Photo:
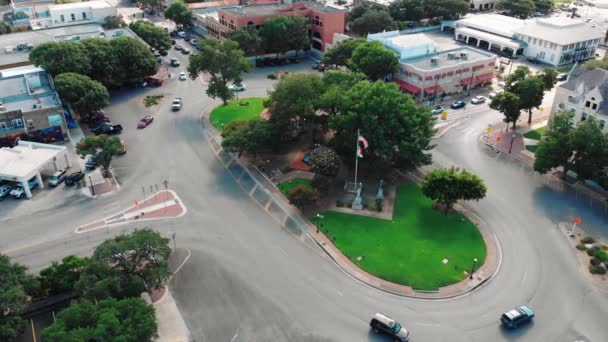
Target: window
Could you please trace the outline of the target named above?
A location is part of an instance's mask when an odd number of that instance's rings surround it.
[[[65,20],[65,18],[63,14],[59,16],[61,17],[60,18],[61,22],[64,22]]]
[[[30,127],[34,127],[34,121],[30,119],[29,119],[25,122],[27,122],[27,126]]]
[[[70,14],[72,22],[73,21],[77,20],[75,18],[75,14],[73,13],[71,14]]]
[[[86,14],[85,12],[82,12],[82,19],[85,20],[87,19]]]
[[[537,45],[536,44],[537,39],[535,38],[533,38],[533,45]]]
[[[22,127],[23,125],[23,120],[20,118],[15,118],[17,119],[12,119],[12,123],[13,127]]]
[[[581,121],[585,121],[588,117],[588,114],[584,112],[582,114]]]
[[[605,125],[605,120],[601,120],[599,124],[599,127],[602,129],[604,129]]]
[[[597,103],[593,103],[591,108],[593,109],[591,110],[596,110],[597,108]]]
[[[4,121],[0,121],[0,129],[5,129],[6,127],[6,123]]]
[[[585,106],[585,107],[589,108],[591,104],[591,102],[590,101],[586,101]]]

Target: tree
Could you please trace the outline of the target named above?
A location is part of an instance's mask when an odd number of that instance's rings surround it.
[[[114,82],[118,84],[127,84],[141,82],[145,76],[154,75],[158,69],[158,64],[148,46],[144,43],[134,38],[124,36],[113,39],[110,41],[116,60],[116,66]]]
[[[391,3],[388,9],[391,16],[395,21],[400,21],[404,22],[411,21],[419,21],[425,18],[425,14],[424,9],[423,2],[415,0],[398,0]]]
[[[301,119],[311,118],[316,110],[317,102],[323,91],[323,84],[320,77],[316,74],[293,74],[280,80],[276,85],[270,96],[270,104],[271,122],[277,130],[284,130],[290,122],[298,117]]]
[[[371,33],[376,33],[385,31],[389,31],[397,29],[397,25],[387,11],[383,10],[381,11],[371,10],[366,12],[360,17],[354,20],[350,26],[350,27],[353,32],[362,36],[365,36]]]
[[[74,73],[63,73],[55,77],[55,82],[56,88],[62,99],[66,100],[74,110],[82,115],[86,115],[92,111],[98,110],[107,106],[110,102],[110,96],[106,88],[100,82],[93,80],[86,76]]]
[[[191,9],[183,2],[183,1],[179,0],[174,2],[165,10],[164,14],[165,18],[166,18],[172,21],[177,25],[190,26],[192,21],[193,13]]]
[[[598,68],[608,70],[608,59],[604,58],[605,59],[597,60],[590,60],[584,63],[583,66],[584,66],[586,70],[590,70]],[[608,36],[608,31],[607,34]]]
[[[574,116],[574,112],[560,112],[555,115],[549,123],[547,129],[537,147],[535,153],[534,170],[540,173],[546,173],[555,167],[562,166],[564,169],[562,175],[564,178],[571,165],[570,159],[573,153],[573,149],[571,141],[571,136],[574,129],[574,124],[573,120]]]
[[[499,9],[504,9],[509,11],[511,15],[524,19],[531,17],[536,10],[536,6],[532,0],[500,0],[496,6]]]
[[[535,6],[535,10],[542,13],[548,13],[553,7],[553,1],[549,0],[533,0],[533,2]]]
[[[543,82],[543,85],[544,91],[550,91],[555,85],[557,81],[558,72],[553,68],[547,67],[543,69],[543,70],[539,75]]]
[[[194,79],[201,73],[208,73],[210,77],[209,85],[206,94],[213,98],[220,97],[225,105],[234,95],[231,89],[229,89],[227,83],[241,78],[241,73],[250,71],[253,65],[244,56],[244,52],[239,49],[238,43],[228,39],[221,41],[214,39],[205,39],[201,44],[201,51],[197,54],[191,57],[188,69],[191,78]]]
[[[461,200],[478,200],[483,199],[486,195],[487,189],[482,179],[475,175],[464,170],[452,167],[448,169],[435,169],[426,174],[422,182],[421,187],[423,194],[434,201],[443,205],[446,215],[456,201]]]
[[[249,154],[255,156],[259,153],[261,149],[271,146],[273,139],[273,129],[269,122],[261,120],[252,120],[248,121],[234,121],[225,127],[222,133],[222,147],[231,152],[236,153],[240,156],[244,154]]]
[[[542,78],[535,76],[531,76],[533,77],[528,77],[521,81],[517,85],[517,94],[519,98],[519,104],[521,110],[527,110],[529,115],[528,119],[528,123],[531,123],[532,113],[532,108],[537,108],[542,105],[542,101],[544,96],[544,82]]]
[[[87,300],[80,300],[71,304],[67,309],[60,311],[55,321],[48,327],[43,330],[42,337],[44,341],[53,342],[76,341],[110,341],[139,342],[152,341],[159,336],[153,305],[147,304],[142,298],[129,298],[120,300],[114,299],[107,299],[99,301],[96,305]]]
[[[336,177],[341,167],[342,162],[339,155],[332,148],[322,146],[315,149],[311,154],[311,171],[317,174],[320,174],[329,177]]]
[[[76,152],[83,158],[87,155],[91,155],[95,157],[97,162],[102,168],[107,177],[109,174],[109,170],[112,158],[119,153],[122,148],[122,144],[119,138],[115,137],[110,137],[106,135],[100,135],[98,136],[87,136],[81,139],[81,140],[76,146]]]
[[[109,40],[102,38],[89,38],[81,41],[81,44],[84,46],[88,56],[89,56],[91,68],[88,76],[95,80],[96,80],[107,86],[112,85],[116,70],[118,61],[117,61],[111,44]]]
[[[593,117],[591,117],[586,120],[576,125],[571,135],[572,150],[577,152],[572,159],[573,169],[579,177],[586,178],[591,178],[597,175],[598,172],[607,166],[606,161],[606,156],[608,156],[608,134],[604,134],[602,127],[600,127],[598,120]]]
[[[451,19],[455,19],[460,17],[468,12],[470,8],[469,1],[463,0],[426,0],[424,4],[425,17],[430,18],[436,18],[440,17],[446,20]]]
[[[123,19],[117,16],[107,16],[106,18],[105,16],[103,27],[106,29],[115,29],[125,27],[127,26]]]
[[[315,204],[320,198],[319,192],[315,189],[309,187],[307,186],[301,185],[295,187],[289,191],[288,196],[287,196],[291,204],[299,208],[305,207],[306,206]]]
[[[78,257],[73,255],[71,255],[62,259],[61,263],[53,261],[50,266],[40,271],[39,278],[42,290],[47,295],[55,295],[67,292],[74,291],[76,288],[76,284],[85,268],[91,263],[91,259]]]
[[[307,48],[311,45],[308,36],[307,20],[303,17],[299,17],[293,16],[288,18],[290,19],[287,23],[287,35],[285,38],[287,42],[287,45],[290,50],[294,50],[297,58],[299,51]]]
[[[339,43],[325,53],[323,61],[324,63],[332,65],[337,65],[346,66],[352,55],[355,48],[362,44],[366,42],[366,40],[362,38],[349,38]]]
[[[332,186],[333,180],[333,178],[328,177],[321,174],[315,174],[312,180],[312,186],[319,192],[320,196],[326,196],[329,192]]]
[[[353,156],[357,137],[357,129],[369,142],[369,148],[365,150],[364,157],[367,163],[372,163],[376,169],[425,165],[431,163],[431,155],[425,152],[432,148],[431,139],[434,134],[433,126],[435,121],[428,109],[417,105],[411,97],[401,92],[395,83],[361,81],[346,93],[343,103],[340,107],[340,115],[332,118],[330,125],[336,131],[331,144],[345,160],[351,160]]]
[[[496,95],[492,100],[489,107],[500,112],[505,116],[504,121],[507,123],[513,122],[513,129],[515,128],[517,120],[519,119],[521,113],[520,112],[519,97],[516,95],[507,91],[505,91]]]
[[[505,78],[505,90],[513,93],[517,93],[517,87],[518,83],[527,77],[531,76],[531,70],[526,66],[518,66],[512,73]]]
[[[67,41],[55,42],[44,43],[37,46],[30,52],[29,58],[34,64],[43,68],[54,76],[58,75],[62,73],[72,72],[86,75],[90,70],[90,59],[83,45],[77,42]]]
[[[162,50],[167,50],[171,48],[171,40],[167,31],[160,27],[155,25],[151,22],[147,21],[140,20],[130,23],[129,28],[139,36],[143,40],[149,45],[157,49]]]
[[[370,11],[385,11],[386,7],[382,5],[372,2],[361,2],[361,3],[352,8],[348,14],[348,21],[352,23],[355,20],[361,17],[366,13]]]
[[[229,33],[227,38],[236,42],[237,42],[241,50],[243,50],[246,54],[251,55],[255,53],[259,48],[261,44],[261,40],[258,34],[258,30],[252,30],[241,28]]]
[[[290,27],[291,23],[290,19],[285,16],[278,16],[265,21],[264,24],[259,31],[259,34],[262,40],[262,44],[266,51],[277,54],[277,55],[286,53],[290,48],[288,40],[284,38],[288,36],[288,27]]]
[[[374,41],[370,41],[359,45],[353,52],[353,54],[349,62],[349,65],[353,70],[364,73],[371,81],[381,80],[395,71],[398,65],[398,57],[394,52],[385,48],[380,42]]]
[[[10,341],[22,332],[25,328],[25,322],[20,316],[21,311],[28,301],[28,296],[35,281],[34,278],[26,273],[26,267],[16,263],[12,263],[7,256],[0,254],[0,340],[5,341]]]
[[[141,279],[131,274],[124,273],[119,270],[111,268],[111,265],[93,260],[83,271],[75,286],[83,295],[83,297],[93,300],[97,300],[105,298],[114,298],[121,299],[126,298],[139,297],[146,289]]]
[[[341,89],[341,90],[346,91],[351,88],[360,81],[365,80],[365,75],[359,72],[354,72],[339,70],[330,70],[325,72],[322,78],[323,83],[327,87],[335,85]]]

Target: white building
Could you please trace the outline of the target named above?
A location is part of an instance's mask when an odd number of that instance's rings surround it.
[[[557,66],[587,59],[594,57],[597,48],[605,34],[583,20],[562,17],[556,18],[534,19],[524,20],[497,14],[481,14],[479,15],[470,15],[460,20],[442,22],[442,30],[449,28],[454,29],[456,40],[504,55],[514,57],[521,55],[537,59],[544,63]]]
[[[496,0],[471,0],[469,1],[470,5],[470,8],[473,9],[481,11],[490,10],[494,9],[495,5],[498,1]]]
[[[603,69],[583,70],[585,69],[577,66],[570,74],[567,82],[560,85],[556,88],[556,93],[551,111],[552,116],[561,111],[572,111],[575,113],[574,122],[579,123],[593,117],[598,121],[604,132],[608,132],[608,126],[606,123],[608,120],[608,71]]]
[[[50,18],[53,26],[57,25],[77,23],[87,23],[92,22],[103,23],[106,17],[111,16],[117,16],[117,8],[107,1],[99,0],[97,1],[91,1],[48,6],[49,8]]]

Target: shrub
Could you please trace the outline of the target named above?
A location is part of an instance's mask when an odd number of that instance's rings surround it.
[[[602,244],[600,247],[600,249],[604,251],[608,251],[608,245],[606,245]]]
[[[277,78],[275,74],[269,74],[267,77],[267,78],[272,80],[276,80],[276,78]]]
[[[596,242],[595,241],[594,237],[588,236],[581,239],[581,243],[587,244],[592,243]]]
[[[594,256],[594,255],[598,250],[599,252],[599,248],[596,246],[593,247],[587,250],[587,254],[590,256]]]
[[[583,251],[587,250],[587,249],[584,243],[580,243],[576,245],[576,248],[581,251]]]
[[[289,191],[288,196],[290,203],[300,208],[309,205],[315,204],[319,199],[319,193],[316,189],[312,189],[306,186],[301,185],[296,187],[295,187]]]
[[[605,252],[599,249],[593,254],[594,257],[599,259],[600,260],[604,262],[608,262],[608,253]]]
[[[593,265],[598,266],[603,262],[600,259],[596,258],[591,258],[590,260],[590,264]]]
[[[336,152],[332,149],[327,147],[322,146],[314,150],[311,154],[311,171],[316,173],[330,177],[335,177],[338,173],[340,169],[342,163],[340,158]]]
[[[590,265],[589,268],[590,273],[595,274],[606,274],[607,271],[605,267],[602,266]]]
[[[332,179],[326,176],[320,174],[316,174],[313,178],[312,182],[312,186],[321,194],[319,195],[326,195],[328,194],[332,184]]]

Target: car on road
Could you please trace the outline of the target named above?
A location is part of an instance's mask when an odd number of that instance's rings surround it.
[[[22,183],[18,183],[16,187],[11,190],[10,194],[12,197],[17,199],[22,198],[26,196]],[[32,177],[27,183],[29,188],[32,190],[38,187],[38,183],[36,177]]]
[[[92,112],[87,115],[81,118],[81,122],[88,124],[89,126],[97,124],[103,122],[110,122],[110,120],[105,113],[101,112]]]
[[[466,103],[463,101],[455,101],[457,102],[453,102],[450,106],[450,108],[454,109],[458,109],[466,107]]]
[[[431,111],[431,112],[433,115],[437,115],[441,114],[444,110],[444,108],[443,107],[438,105],[439,106],[435,106]]]
[[[85,164],[85,168],[88,170],[92,170],[96,169],[98,165],[97,160],[95,156],[91,156],[86,162]]]
[[[535,315],[532,309],[526,306],[520,306],[513,309],[502,314],[500,318],[501,323],[507,328],[515,328],[523,324],[530,322]]]
[[[177,44],[173,47],[177,50],[182,50],[183,48],[184,47],[180,44]]]
[[[152,76],[145,76],[143,80],[145,83],[156,86],[160,86],[163,84],[163,80]]]
[[[178,111],[181,109],[182,105],[182,99],[181,97],[177,97],[173,99],[171,107],[173,111]]]
[[[154,120],[154,117],[150,115],[145,115],[138,123],[137,128],[143,129],[144,128],[151,124]]]
[[[403,327],[398,323],[394,320],[380,313],[375,313],[370,323],[370,325],[374,332],[379,333],[381,332],[388,335],[396,341],[405,342],[409,341],[409,331]]]
[[[199,42],[195,39],[190,39],[189,42],[191,45],[196,46],[198,43]]]
[[[57,186],[62,182],[64,181],[67,175],[67,171],[65,170],[59,170],[53,174],[50,178],[48,183],[49,187],[53,187]]]
[[[246,90],[246,88],[245,84],[241,83],[233,83],[230,88],[234,91],[242,91]]]
[[[179,80],[186,80],[187,78],[186,73],[182,71],[182,72],[179,73]]]
[[[178,67],[176,66],[180,66],[180,63],[178,59],[176,58],[171,58],[170,61],[171,66]]]
[[[475,96],[471,101],[472,104],[481,104],[485,102],[486,100],[487,99],[483,96]]]
[[[121,145],[117,153],[117,155],[122,155],[126,154],[127,150],[127,146],[126,142],[122,139],[120,139],[120,143]]]
[[[183,38],[187,36],[186,32],[182,31],[178,31],[177,34],[179,37]]]
[[[103,123],[103,124],[92,129],[92,131],[95,135],[99,135],[103,134],[110,135],[120,134],[124,128],[120,125],[113,125],[110,123]]]
[[[2,200],[9,196],[9,195],[13,188],[13,186],[9,184],[2,184],[0,187],[0,200]]]
[[[491,99],[495,98],[498,94],[498,92],[492,92],[488,94],[488,98]]]
[[[557,75],[556,78],[557,81],[566,81],[568,77],[568,74],[564,73],[561,73]]]
[[[190,54],[190,50],[184,47],[183,49],[182,47],[181,53],[185,55]]]
[[[83,172],[79,171],[77,172],[71,173],[70,175],[66,177],[65,181],[65,185],[67,186],[71,186],[75,184],[77,182],[83,179],[85,175]]]

